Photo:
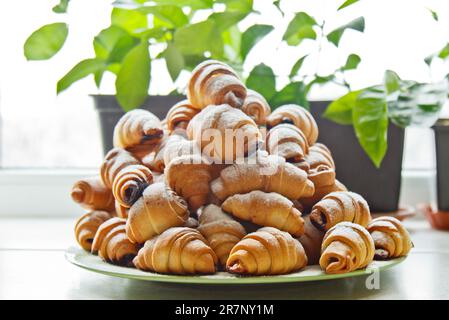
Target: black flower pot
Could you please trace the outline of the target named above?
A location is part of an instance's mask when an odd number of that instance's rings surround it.
[[[390,124],[388,132],[388,150],[381,167],[377,169],[359,145],[352,126],[342,126],[321,117],[321,115],[329,104],[329,101],[315,101],[310,103],[312,113],[318,124],[320,132],[318,140],[328,146],[332,153],[337,167],[337,178],[351,190],[360,194],[367,200],[373,212],[390,212],[398,210],[401,181],[402,160],[404,140],[404,130]],[[112,138],[114,126],[124,113],[113,95],[93,95],[95,105],[99,113],[104,153],[112,148]],[[182,96],[173,96],[149,96],[141,108],[149,110],[160,118],[164,118],[169,108],[179,101],[186,98]]]
[[[438,210],[443,211],[449,211],[449,119],[441,119],[433,127],[435,134],[436,157],[437,171],[437,200]]]

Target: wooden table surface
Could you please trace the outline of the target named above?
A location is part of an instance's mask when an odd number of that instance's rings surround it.
[[[361,299],[449,299],[449,233],[432,230],[424,220],[407,221],[406,225],[412,235],[415,247],[405,262],[380,274],[380,289],[368,290],[365,285],[366,277],[317,282],[270,285],[218,286],[168,284],[115,278],[95,273],[76,267],[65,260],[64,252],[67,247],[74,245],[73,232],[74,219],[22,219],[0,218],[0,299]]]

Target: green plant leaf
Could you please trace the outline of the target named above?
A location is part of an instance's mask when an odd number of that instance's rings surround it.
[[[68,34],[68,29],[67,24],[63,23],[54,23],[43,26],[32,33],[27,39],[24,44],[24,54],[27,60],[44,60],[48,59],[52,57],[61,49],[64,44]]]
[[[212,0],[153,0],[154,3],[166,5],[175,5],[181,7],[188,7],[192,9],[193,10],[203,9],[207,9],[212,8],[214,1]]]
[[[438,54],[438,57],[442,59],[446,59],[449,55],[449,43],[447,43],[440,51]]]
[[[185,65],[184,58],[180,51],[178,50],[174,44],[170,43],[169,43],[164,53],[165,62],[171,78],[174,82],[178,77],[180,72],[181,72]]]
[[[356,69],[361,61],[361,58],[356,54],[350,54],[347,59],[345,65],[343,66],[343,70],[351,70]]]
[[[83,60],[77,64],[64,76],[58,81],[57,86],[57,92],[58,94],[68,88],[72,84],[77,81],[91,74],[93,74],[104,68],[106,64],[104,60],[95,58],[93,59],[87,59]]]
[[[433,53],[432,55],[427,56],[424,60],[425,63],[430,67],[430,66],[432,63],[434,57]]]
[[[228,61],[233,61],[241,65],[241,59],[240,55],[241,45],[242,34],[237,26],[233,26],[222,32],[222,37],[224,44],[224,55]]]
[[[269,100],[269,104],[273,110],[280,106],[287,104],[296,104],[306,108],[307,109],[309,108],[309,104],[307,100],[307,91],[306,87],[303,82],[291,82],[278,92]]]
[[[137,33],[143,29],[147,28],[148,24],[147,17],[144,13],[141,12],[137,9],[133,9],[113,8],[111,15],[111,24],[122,28],[132,34]]]
[[[430,12],[433,19],[438,22],[439,20],[439,18],[437,12],[436,12],[433,10],[429,8],[428,7],[429,12]]]
[[[254,67],[250,73],[246,81],[246,86],[251,89],[256,91],[262,95],[268,101],[275,95],[276,91],[276,81],[274,73],[272,68],[262,63]]]
[[[172,28],[177,28],[181,27],[185,25],[189,22],[187,17],[183,12],[181,7],[173,5],[157,5],[155,6],[144,6],[138,9],[141,12],[147,14],[152,14],[164,22],[167,27]]]
[[[299,71],[302,66],[305,59],[308,55],[305,55],[297,60],[293,66],[290,72],[290,73],[289,77],[292,78],[297,75]]]
[[[386,70],[384,76],[384,85],[387,96],[400,90],[401,88],[401,80],[400,78],[394,71],[390,70]]]
[[[334,101],[328,106],[326,110],[321,116],[325,118],[335,122],[342,125],[349,125],[353,123],[352,115],[352,111],[355,105],[358,96],[361,90],[357,90],[359,91],[354,91],[350,92],[345,95]]]
[[[273,1],[273,4],[281,14],[283,17],[284,15],[284,13],[281,7],[280,6],[281,0],[277,0]]]
[[[316,39],[316,33],[313,28],[316,24],[316,20],[305,12],[298,12],[290,22],[283,36],[283,40],[285,40],[289,46],[294,46],[298,45],[305,39]]]
[[[210,20],[205,21],[185,26],[179,29],[177,29],[174,35],[174,43],[183,55],[202,55],[208,50],[213,56],[220,57],[223,55],[224,45],[220,33],[216,27],[214,22]]]
[[[243,32],[241,40],[241,45],[240,54],[243,62],[246,58],[253,47],[269,33],[274,29],[273,26],[256,24],[257,25],[253,25]]]
[[[70,0],[60,0],[60,2],[52,8],[52,11],[59,14],[66,13],[67,11],[68,5]]]
[[[151,72],[151,63],[148,48],[148,43],[142,42],[131,50],[125,57],[119,72],[117,76],[115,85],[116,89],[116,96],[118,101],[125,111],[128,111],[140,106],[145,100],[148,94]]]
[[[216,2],[224,3],[226,6],[226,11],[236,11],[250,13],[253,9],[253,0],[219,0]]]
[[[94,37],[93,45],[95,53],[97,58],[101,58],[107,60],[111,52],[114,48],[117,42],[123,37],[129,36],[126,30],[113,25],[109,27],[100,31],[98,35]]]
[[[342,5],[341,4],[337,10],[338,11],[343,9],[353,4],[358,2],[360,0],[346,0]]]
[[[226,11],[225,12],[221,12],[213,13],[208,17],[208,20],[211,20],[215,22],[216,29],[220,32],[222,32],[235,25],[247,16],[248,12],[230,11],[231,12]]]
[[[355,132],[361,146],[373,162],[375,166],[379,168],[387,150],[387,141],[388,121],[387,106],[384,92],[382,87],[376,86],[362,90],[358,95],[352,112],[353,118],[353,124]]]
[[[357,30],[355,31],[363,32],[365,27],[365,22],[363,17],[359,17],[346,24],[339,27],[331,32],[327,35],[327,39],[336,46],[338,46],[341,38],[345,31],[345,30],[350,29]]]

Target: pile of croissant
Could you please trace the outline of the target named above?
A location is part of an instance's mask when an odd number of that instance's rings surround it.
[[[368,204],[360,195],[349,191],[336,179],[335,166],[329,148],[318,142],[318,127],[310,112],[297,105],[284,105],[272,111],[262,95],[245,87],[234,70],[222,62],[207,60],[193,70],[187,89],[187,99],[172,106],[162,121],[150,112],[139,109],[126,113],[116,125],[113,138],[114,147],[105,157],[99,175],[78,181],[74,184],[71,194],[73,200],[89,211],[77,220],[75,228],[76,239],[82,248],[110,263],[164,274],[212,274],[220,270],[241,275],[272,275],[292,273],[312,264],[319,264],[325,273],[343,273],[366,267],[373,259],[384,260],[407,255],[412,246],[410,236],[399,220],[391,217],[372,218]],[[224,138],[206,139],[202,133],[211,128],[220,132],[243,132],[248,138],[239,150],[231,144],[236,140]],[[245,161],[256,155],[255,161]]]

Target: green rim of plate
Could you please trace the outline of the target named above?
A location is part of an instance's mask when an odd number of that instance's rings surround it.
[[[66,259],[73,264],[82,268],[99,273],[111,276],[130,279],[135,279],[148,281],[178,283],[199,284],[224,284],[229,285],[252,284],[266,284],[331,280],[372,274],[375,269],[381,271],[392,267],[402,262],[406,258],[404,257],[386,261],[373,261],[367,268],[344,274],[327,274],[322,271],[318,265],[308,266],[298,272],[285,275],[244,277],[224,272],[218,272],[212,275],[191,276],[169,275],[147,272],[132,268],[122,267],[110,264],[103,261],[97,256],[89,253],[77,247],[70,247],[65,253]]]

